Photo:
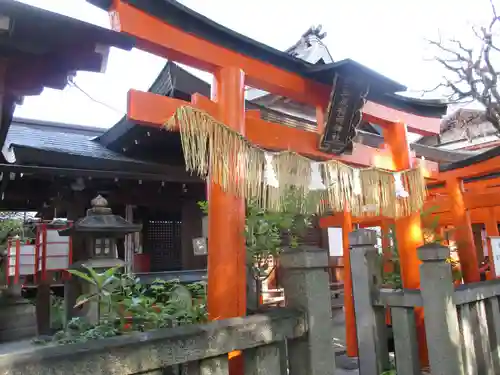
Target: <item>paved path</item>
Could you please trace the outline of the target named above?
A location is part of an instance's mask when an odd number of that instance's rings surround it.
[[[7,355],[12,352],[16,352],[24,350],[24,349],[33,347],[33,343],[31,339],[26,339],[28,340],[24,340],[9,342],[0,343],[0,356]]]
[[[334,346],[336,352],[344,352],[346,348],[345,327],[345,317],[344,312],[342,308],[338,308],[333,310],[333,326]]]
[[[355,375],[359,374],[359,370],[348,370],[340,368],[347,364],[352,364],[352,360],[345,355],[346,346],[345,333],[345,316],[342,307],[339,308],[333,310],[333,343],[335,351],[337,356],[336,360],[337,364],[337,368],[334,375]]]

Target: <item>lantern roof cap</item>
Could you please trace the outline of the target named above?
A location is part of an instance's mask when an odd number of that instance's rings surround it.
[[[100,195],[99,195],[91,201],[91,208],[87,210],[86,216],[77,220],[70,228],[64,229],[59,231],[59,234],[63,236],[70,236],[78,233],[85,234],[90,236],[94,235],[98,235],[102,237],[120,237],[126,234],[138,232],[142,229],[141,225],[131,223],[122,217],[118,215],[113,214],[111,208],[108,207],[108,203],[106,199]]]

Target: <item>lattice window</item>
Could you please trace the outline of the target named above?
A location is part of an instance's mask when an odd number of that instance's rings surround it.
[[[99,238],[95,239],[95,255],[107,255],[109,254],[111,250],[111,246],[115,245],[114,244],[109,238]]]
[[[147,250],[151,255],[151,271],[155,272],[171,270],[178,270],[182,268],[181,255],[181,228],[182,222],[179,220],[149,220],[146,233],[147,245]]]

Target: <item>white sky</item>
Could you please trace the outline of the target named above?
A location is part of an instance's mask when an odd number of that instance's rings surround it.
[[[463,39],[468,37],[471,23],[482,23],[489,18],[489,0],[309,0],[305,2],[301,0],[181,0],[184,4],[231,29],[279,49],[286,49],[297,41],[303,32],[313,25],[321,24],[328,35],[325,41],[334,59],[351,58],[415,90],[432,88],[439,82],[443,72],[430,59],[432,54],[425,39],[436,37],[438,30],[444,35]],[[79,72],[76,78],[77,84],[95,99],[107,104],[101,105],[89,99],[77,89],[69,87],[62,91],[46,89],[40,96],[26,98],[24,104],[16,109],[15,116],[20,117],[103,127],[111,127],[126,111],[126,93],[131,88],[146,90],[154,80],[165,63],[164,59],[136,50],[126,52],[113,49],[110,55],[107,72],[103,74]],[[109,28],[107,13],[90,5],[83,0],[18,0],[26,3]]]

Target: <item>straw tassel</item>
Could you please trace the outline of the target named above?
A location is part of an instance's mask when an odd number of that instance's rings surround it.
[[[207,180],[209,177],[225,191],[246,199],[251,199],[264,209],[275,211],[289,210],[290,196],[293,195],[294,209],[301,213],[318,213],[350,211],[353,216],[364,216],[381,215],[386,217],[395,218],[418,212],[423,206],[426,194],[425,180],[421,169],[417,168],[399,172],[404,187],[410,196],[406,198],[397,198],[393,172],[373,168],[357,169],[336,160],[331,160],[320,162],[312,160],[291,151],[285,151],[271,154],[267,151],[253,145],[241,135],[204,112],[192,107],[186,106],[178,109],[174,115],[165,125],[167,130],[176,131],[180,128],[180,136],[187,171]],[[313,172],[317,175],[319,169],[325,190],[311,189],[311,176]],[[275,176],[272,185],[266,182],[270,180],[266,175],[270,167],[270,162]]]

